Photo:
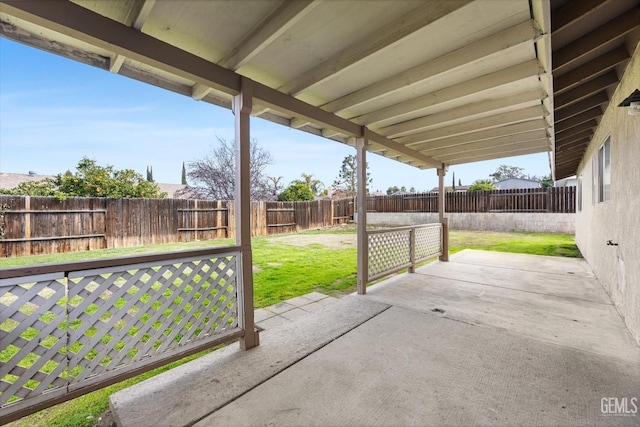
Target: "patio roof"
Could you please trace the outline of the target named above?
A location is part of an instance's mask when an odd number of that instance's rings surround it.
[[[185,1],[132,0],[115,2],[78,1],[70,2],[29,1],[0,3],[1,34],[6,37],[210,103],[231,109],[232,97],[239,92],[241,77],[253,80],[254,116],[353,145],[353,137],[367,136],[367,150],[423,169],[496,158],[551,151],[553,137],[550,38],[551,20],[548,2],[523,0],[362,1]]]
[[[162,1],[153,0],[48,2],[43,0],[26,2],[0,1],[0,35],[104,69],[229,109],[243,77],[254,81],[254,116],[353,145],[353,137],[366,136],[369,143],[367,150],[422,169],[553,150],[551,164],[556,179],[573,175],[640,38],[640,1],[636,0],[494,0],[410,0],[326,2],[321,0]]]

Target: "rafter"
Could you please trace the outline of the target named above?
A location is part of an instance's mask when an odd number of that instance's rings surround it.
[[[557,133],[570,129],[588,121],[602,116],[603,112],[599,106],[596,107],[581,113],[561,122],[555,124],[554,129]]]
[[[500,114],[480,119],[472,120],[467,122],[438,129],[423,132],[413,135],[396,139],[399,142],[405,145],[409,145],[452,136],[467,133],[478,131],[484,129],[493,128],[543,117],[546,113],[542,105],[538,105],[507,113]]]
[[[470,155],[470,156],[462,158],[450,158],[446,157],[441,160],[451,165],[464,163],[475,162],[485,160],[491,160],[501,158],[532,154],[545,152],[549,151],[549,143],[546,141],[539,141],[535,146],[531,146],[518,148],[499,150],[485,154]]]
[[[567,3],[558,9],[553,11],[551,15],[551,29],[552,33],[558,32],[574,23],[587,14],[596,13],[600,7],[610,2],[612,0],[581,0]]]
[[[534,21],[530,20],[471,44],[412,68],[394,76],[342,97],[326,104],[322,108],[328,111],[337,112],[359,105],[370,100],[376,99],[405,87],[460,67],[489,56],[502,53],[506,49],[531,42],[540,36],[541,32],[536,26]]]
[[[581,132],[588,130],[592,130],[598,126],[598,122],[594,119],[592,119],[570,129],[555,133],[555,138],[559,140],[564,139]]]
[[[552,61],[554,73],[603,45],[611,41],[622,37],[636,28],[640,25],[640,6],[624,13],[615,19],[610,21],[560,49],[554,52]]]
[[[409,133],[416,133],[430,127],[441,127],[452,121],[507,108],[516,109],[523,104],[529,104],[542,98],[546,97],[541,90],[535,90],[502,98],[484,100],[471,104],[423,117],[378,129],[378,132],[389,137],[395,137],[402,136]]]
[[[192,90],[191,97],[196,100],[201,100],[213,90],[211,87],[197,83],[192,88]]]
[[[607,73],[599,77],[589,81],[579,86],[564,93],[554,97],[554,107],[558,110],[582,100],[591,96],[592,95],[618,83],[618,78],[615,70],[612,70]]]
[[[536,59],[495,72],[424,95],[354,118],[355,122],[368,126],[384,120],[398,117],[424,109],[428,107],[474,94],[493,89],[500,86],[512,83],[528,78],[540,75],[543,71]]]
[[[593,130],[589,129],[584,131],[569,135],[563,138],[556,138],[555,141],[557,147],[561,146],[561,145],[570,143],[586,138],[591,138],[594,134]]]
[[[279,88],[280,91],[296,96],[316,84],[388,46],[406,37],[431,23],[436,21],[468,4],[472,0],[433,0],[415,9],[388,25],[383,29],[363,37],[361,41],[350,46],[325,61],[314,69],[309,70],[297,78]]]
[[[131,26],[136,29],[141,31],[147,19],[157,0],[142,0],[141,5],[138,10],[135,11],[132,17],[133,19],[130,21],[132,22]]]
[[[629,55],[625,46],[623,45],[608,52],[590,61],[586,64],[558,77],[554,79],[554,91],[556,95],[560,94],[579,85],[592,78],[602,74],[616,67],[618,65],[630,59]]]
[[[441,139],[414,144],[411,148],[421,151],[430,150],[450,146],[460,145],[484,140],[493,139],[510,136],[537,130],[546,130],[547,124],[544,119],[537,119],[524,122],[469,133]]]
[[[603,90],[570,106],[554,112],[554,118],[556,123],[560,122],[594,107],[607,103],[609,99],[605,91]]]
[[[235,70],[239,68],[258,54],[265,48],[289,29],[320,4],[321,0],[299,0],[291,2],[287,1],[283,2],[258,26],[250,33],[236,46],[217,62],[223,66]]]
[[[495,147],[506,146],[530,141],[546,139],[548,142],[548,135],[545,129],[526,132],[520,134],[504,136],[504,137],[490,139],[452,146],[447,145],[427,150],[422,150],[420,151],[428,154],[433,157],[439,158],[444,155],[448,155],[458,153],[462,153],[488,149]]]

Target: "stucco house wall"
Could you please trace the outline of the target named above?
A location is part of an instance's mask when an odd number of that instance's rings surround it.
[[[576,213],[576,242],[582,253],[605,288],[636,340],[640,343],[640,116],[629,116],[628,109],[616,106],[640,86],[640,50],[638,46],[592,140],[578,169],[578,191],[582,191],[582,209]],[[598,158],[598,150],[608,136],[610,136],[611,158],[611,195],[608,201],[598,202],[597,186],[593,186],[592,158]],[[618,245],[607,245],[608,239]]]

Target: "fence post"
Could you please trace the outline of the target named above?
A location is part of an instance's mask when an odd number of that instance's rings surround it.
[[[411,273],[415,273],[416,250],[416,243],[415,232],[417,231],[413,227],[410,231],[409,247],[410,253],[409,252],[410,262],[410,267],[408,268],[408,272]]]
[[[29,212],[31,209],[30,196],[26,196],[24,205],[25,213],[24,220],[25,218],[25,255],[30,257],[31,253],[31,240],[30,242],[31,234],[31,213]]]

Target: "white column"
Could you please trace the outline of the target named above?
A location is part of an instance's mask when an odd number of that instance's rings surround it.
[[[244,335],[240,340],[240,347],[245,350],[259,345],[259,337],[254,324],[254,303],[251,239],[250,170],[250,115],[252,108],[252,80],[241,78],[241,92],[233,98],[233,111],[235,118],[236,167],[235,194],[236,245],[240,247],[242,255],[242,300],[238,302],[241,306]]]
[[[367,141],[365,137],[361,137],[355,139],[355,144],[357,152],[356,158],[357,162],[357,258],[357,294],[366,294],[366,288],[368,281],[368,237],[366,229],[366,185],[367,181],[366,176],[367,169],[366,164],[366,149]]]

